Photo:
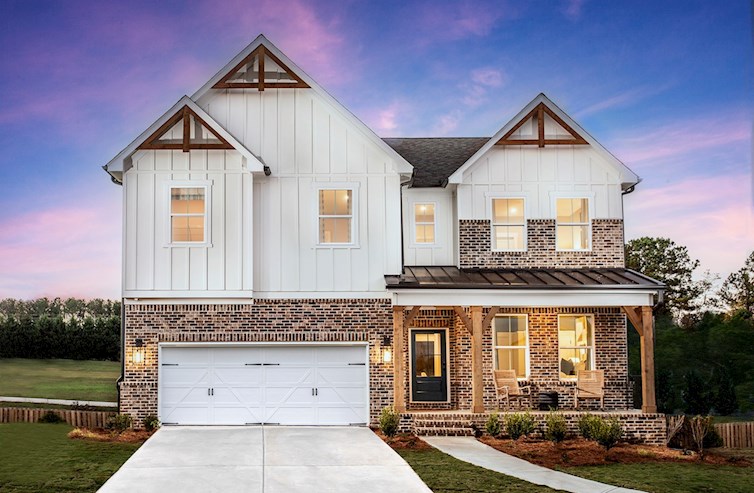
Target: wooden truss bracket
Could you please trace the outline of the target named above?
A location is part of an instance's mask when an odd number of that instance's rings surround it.
[[[216,89],[253,88],[263,91],[267,88],[309,88],[309,85],[274,54],[261,44],[235,66],[216,83],[212,87]],[[265,72],[265,61],[267,57],[282,69],[287,80],[283,82],[279,82],[280,72]],[[256,72],[251,71],[256,57],[258,59]],[[276,78],[277,82],[266,82],[267,77]],[[254,75],[257,80],[253,81]]]
[[[623,305],[622,309],[631,324],[636,330],[640,336],[644,333],[643,327],[642,312],[641,307],[635,306],[636,307],[624,306]]]
[[[496,142],[496,145],[536,145],[543,148],[547,145],[588,145],[588,142],[561,118],[543,103],[540,103],[511,128],[501,139]],[[549,116],[573,137],[573,139],[549,139],[545,138],[544,114]],[[532,118],[536,118],[538,130],[538,138],[534,139],[511,139],[511,136],[522,126]]]
[[[148,150],[181,150],[184,152],[194,149],[202,149],[206,150],[217,149],[233,149],[235,148],[220,135],[203,120],[188,106],[184,106],[174,115],[147,138],[138,148]],[[210,133],[215,139],[210,141],[206,139],[191,139],[191,119],[194,118],[195,132],[201,129]],[[170,131],[182,120],[182,130],[180,139],[160,140]]]
[[[459,318],[466,329],[469,333],[469,334],[473,335],[473,327],[471,319],[468,316],[465,310],[460,306],[453,306],[454,311]]]

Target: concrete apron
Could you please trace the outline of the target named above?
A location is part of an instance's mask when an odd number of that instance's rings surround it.
[[[617,487],[546,468],[512,456],[499,451],[480,442],[472,437],[420,437],[425,441],[439,450],[460,460],[529,482],[559,490],[575,493],[645,493],[638,490]]]
[[[179,491],[187,493],[196,492],[354,492],[365,493],[391,491],[432,493],[404,460],[369,429],[357,427],[170,427],[162,427],[98,490],[105,493],[124,492],[152,492]]]

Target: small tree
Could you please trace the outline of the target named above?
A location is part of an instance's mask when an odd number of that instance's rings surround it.
[[[684,403],[684,408],[687,414],[708,414],[711,407],[710,396],[707,387],[702,379],[695,370],[691,370],[684,375],[684,387],[682,391],[682,396]]]
[[[400,421],[400,416],[391,405],[382,409],[380,417],[380,428],[387,437],[394,437],[398,430]]]
[[[499,415],[496,411],[490,414],[490,415],[485,425],[485,429],[488,434],[493,437],[499,436],[502,430],[502,425],[500,421]]]
[[[698,451],[699,459],[703,460],[705,451],[704,446],[705,439],[710,432],[712,427],[712,418],[709,416],[695,416],[689,420],[691,434]]]
[[[545,439],[557,444],[563,441],[567,435],[567,424],[564,416],[560,413],[550,411],[545,420],[545,428],[544,435]]]

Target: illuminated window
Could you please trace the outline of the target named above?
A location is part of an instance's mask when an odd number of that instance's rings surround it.
[[[592,315],[560,315],[558,319],[559,351],[560,379],[575,379],[577,371],[586,370],[592,370],[594,365],[593,342],[594,333]]]
[[[354,194],[352,189],[319,189],[318,194],[318,214],[319,244],[353,244],[353,198]]]
[[[557,224],[556,233],[558,250],[588,250],[590,247],[590,221],[589,214],[588,199],[584,198],[559,198],[556,203],[557,215]]]
[[[494,340],[495,370],[515,370],[518,378],[523,379],[527,378],[528,372],[528,342],[527,319],[526,315],[497,315],[494,320]]]
[[[526,249],[526,223],[523,198],[496,198],[492,200],[492,249],[498,251],[522,251]]]
[[[435,205],[432,203],[416,203],[414,206],[415,232],[415,243],[435,243]]]
[[[207,203],[206,199],[207,193],[207,187],[170,187],[170,243],[206,243],[206,231]]]

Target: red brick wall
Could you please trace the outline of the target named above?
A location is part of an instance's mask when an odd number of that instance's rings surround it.
[[[382,408],[391,404],[393,397],[393,365],[382,361],[379,353],[383,335],[392,336],[393,330],[390,300],[308,300],[255,300],[255,304],[224,305],[200,304],[129,304],[125,305],[126,323],[126,367],[124,381],[120,384],[121,412],[132,414],[137,426],[147,414],[157,414],[157,377],[158,373],[157,350],[159,342],[335,342],[368,341],[370,346],[370,416],[375,423]],[[144,364],[133,364],[131,358],[136,337],[144,340],[146,356]]]
[[[491,229],[490,220],[459,220],[459,254],[461,268],[574,268],[625,267],[624,252],[623,221],[619,219],[592,219],[592,250],[583,252],[556,252],[556,227],[555,220],[547,219],[528,220],[527,229],[527,252],[492,252],[491,247]]]

